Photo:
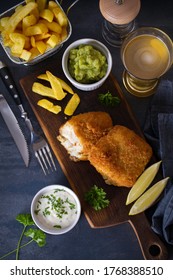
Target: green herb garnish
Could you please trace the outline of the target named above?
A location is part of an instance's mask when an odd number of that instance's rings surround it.
[[[85,200],[97,211],[102,209],[108,206],[110,202],[107,198],[106,200],[106,193],[103,189],[103,188],[98,187],[95,185],[86,193],[85,194]]]
[[[39,229],[35,229],[31,227],[27,230],[27,227],[35,225],[35,224],[30,214],[19,214],[16,218],[16,219],[19,223],[23,224],[23,229],[18,242],[17,247],[17,248],[2,256],[0,259],[3,259],[11,254],[16,252],[16,260],[20,259],[19,258],[19,252],[21,248],[23,248],[28,245],[32,242],[35,241],[39,247],[43,247],[46,243],[46,234],[40,230]],[[32,238],[30,240],[22,245],[21,244],[24,236]]]
[[[114,106],[120,103],[120,98],[116,96],[113,96],[111,92],[108,91],[108,92],[104,94],[105,93],[101,93],[98,95],[98,99],[100,103],[105,105],[108,106]]]
[[[52,227],[60,229],[62,228],[61,225],[55,225]]]

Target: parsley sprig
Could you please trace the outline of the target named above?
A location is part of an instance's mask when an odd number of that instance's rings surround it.
[[[98,211],[108,206],[110,202],[106,197],[106,192],[102,189],[104,188],[97,187],[95,184],[89,191],[85,193],[85,200],[97,211]]]
[[[46,234],[40,230],[36,228],[32,228],[31,226],[35,225],[35,224],[30,214],[21,214],[17,215],[16,219],[19,223],[23,224],[23,229],[18,242],[17,247],[17,248],[2,256],[0,259],[3,259],[12,254],[16,252],[16,260],[20,259],[19,258],[19,255],[20,249],[25,247],[31,243],[31,242],[35,241],[39,247],[43,247],[46,243]],[[29,241],[23,244],[22,243],[23,237],[25,236],[31,238]],[[30,227],[29,229],[27,228]]]
[[[111,92],[109,91],[106,93],[101,93],[98,95],[98,99],[100,103],[105,105],[108,106],[112,106],[112,107],[120,103],[120,98],[116,96],[113,96]]]

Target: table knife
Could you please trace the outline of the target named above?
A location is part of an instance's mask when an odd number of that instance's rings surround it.
[[[33,131],[33,127],[31,122],[29,118],[28,117],[27,113],[24,108],[22,104],[22,101],[19,94],[13,78],[6,64],[1,61],[0,62],[0,75],[4,83],[8,90],[18,107],[21,113],[21,117],[24,119],[26,124],[30,131]]]
[[[29,153],[27,143],[23,134],[21,130],[17,120],[14,114],[11,109],[6,100],[2,94],[0,94],[0,112],[13,138],[22,157],[24,161],[26,166],[28,166],[29,162]]]

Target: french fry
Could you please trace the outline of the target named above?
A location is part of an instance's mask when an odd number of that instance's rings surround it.
[[[44,54],[47,50],[52,49],[61,44],[61,42],[65,40],[68,35],[67,26],[68,21],[66,16],[59,5],[55,1],[39,0],[25,0],[25,4],[22,4],[16,7],[15,12],[9,17],[5,17],[0,19],[0,34],[2,35],[3,45],[6,47],[12,48],[11,51],[14,56],[19,57],[19,56],[23,50],[29,51],[31,53],[30,60],[36,57],[37,55]],[[15,42],[10,38],[12,33],[20,33],[25,35],[25,43],[23,47],[23,39],[19,42]],[[36,47],[36,41],[42,41],[42,43],[38,43]],[[22,55],[22,57],[29,57],[24,55]],[[53,12],[55,9],[55,13]],[[38,52],[37,47],[39,50]],[[60,18],[60,20],[57,19]],[[21,44],[21,46],[18,45]]]
[[[58,23],[53,21],[54,22],[49,22],[45,20],[41,22],[43,23],[47,26],[50,31],[53,31],[59,34],[63,33],[62,32],[62,28]]]
[[[55,35],[56,34],[52,34],[48,40],[45,42],[52,48],[53,48],[61,42],[61,38],[59,34]]]
[[[55,97],[56,97],[57,100],[62,100],[66,95],[66,93],[64,92],[60,83],[56,76],[53,75],[50,71],[46,71],[46,73],[48,77],[50,83]]]
[[[4,29],[8,22],[10,17],[4,17],[0,19],[0,23],[3,29]]]
[[[46,49],[47,49],[47,45],[42,41],[36,41],[35,44],[36,47],[41,54],[45,53]]]
[[[24,49],[23,48],[22,54],[21,52],[20,58],[26,61],[29,61],[31,57],[32,53],[31,52]]]
[[[34,14],[30,14],[32,15],[29,15],[24,18],[23,17],[22,26],[23,30],[28,27],[33,25],[37,23],[37,19],[35,15]]]
[[[46,99],[42,99],[38,101],[37,104],[38,105],[43,108],[55,114],[58,114],[61,110],[61,106],[58,105],[54,105],[53,103]]]
[[[35,0],[25,0],[26,4],[30,2],[35,2]]]
[[[54,12],[55,17],[60,25],[63,27],[63,26],[67,26],[67,18],[63,11],[58,7],[53,9],[53,14]]]
[[[58,7],[58,4],[57,3],[53,1],[49,1],[48,4],[48,9],[52,10],[53,9]]]
[[[39,11],[43,11],[41,10],[45,9],[47,2],[47,0],[36,0],[36,2],[38,6]]]
[[[29,50],[30,50],[31,46],[31,42],[29,37],[25,37],[25,42],[24,49]]]
[[[31,55],[30,60],[31,60],[38,56],[39,54],[40,56],[40,54],[37,48],[35,47],[34,47],[29,50],[31,53]]]
[[[25,35],[28,36],[32,36],[40,34],[47,33],[48,31],[48,29],[46,25],[42,23],[38,23],[32,26],[27,27],[24,32]]]
[[[39,41],[47,39],[52,35],[48,33],[42,33],[44,34],[39,34],[34,36],[35,41]]]
[[[31,44],[32,47],[36,47],[35,40],[36,42],[35,36],[31,36],[30,38]]]
[[[34,82],[32,87],[32,91],[40,95],[48,97],[55,99],[56,99],[56,98],[52,89],[52,88],[45,86],[40,83],[36,82]]]
[[[48,9],[45,9],[40,12],[40,17],[45,19],[46,20],[51,23],[53,21],[54,15],[52,11]]]
[[[24,35],[19,33],[17,33],[13,32],[15,33],[10,33],[9,38],[10,36],[11,41],[14,43],[11,47],[11,52],[17,54],[21,54],[24,48],[26,39]]]
[[[61,85],[64,90],[71,94],[74,94],[74,92],[70,86],[63,80],[58,77],[56,77],[59,81]],[[49,82],[49,79],[46,73],[42,74],[41,74],[38,76],[36,77],[39,79],[45,80]]]
[[[46,73],[41,74],[37,76],[37,78],[49,82],[50,86],[50,87],[45,86],[40,83],[37,82],[33,83],[32,89],[33,91],[34,92],[44,96],[46,96],[50,98],[53,98],[59,101],[63,99],[67,94],[66,91],[67,92],[73,95],[72,96],[66,105],[65,109],[64,110],[64,114],[70,116],[74,113],[80,102],[80,98],[79,98],[78,94],[74,93],[71,87],[63,80],[59,78],[54,75],[49,71],[46,71]],[[54,113],[57,113],[61,111],[61,107],[56,107],[59,105],[54,105],[53,103],[46,99],[41,99],[37,104],[50,111]],[[63,91],[64,89],[66,92]]]
[[[78,106],[80,102],[80,98],[79,97],[76,93],[74,94],[73,95],[67,104],[64,110],[64,114],[69,115],[67,116],[72,116],[74,112]]]
[[[37,7],[37,4],[34,2],[29,2],[29,3],[24,6],[23,6],[18,10],[10,17],[8,22],[5,28],[5,32],[9,34],[11,32],[13,32],[19,23],[21,21],[22,21],[25,16],[26,16],[33,10]]]

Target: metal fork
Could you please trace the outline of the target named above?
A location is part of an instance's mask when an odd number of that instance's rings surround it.
[[[33,129],[31,132],[31,144],[36,157],[45,175],[47,175],[48,172],[49,174],[49,170],[50,168],[52,172],[54,168],[55,172],[56,171],[56,167],[54,161],[49,147],[46,141],[42,136],[37,134]]]
[[[45,175],[46,175],[49,173],[51,168],[51,171],[57,170],[49,147],[46,141],[41,135],[34,131],[32,124],[30,120],[27,115],[27,114],[24,110],[23,106],[20,103],[19,108],[21,112],[21,117],[25,119],[26,124],[30,131],[31,135],[31,144],[35,155]]]

